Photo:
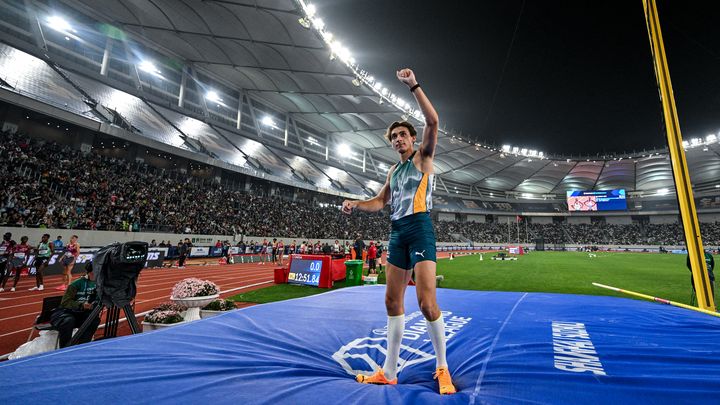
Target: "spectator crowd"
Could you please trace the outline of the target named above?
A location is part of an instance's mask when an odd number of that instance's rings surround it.
[[[390,225],[387,213],[343,215],[339,209],[341,199],[320,205],[317,201],[302,201],[282,196],[269,196],[228,189],[214,183],[203,183],[184,173],[155,170],[144,164],[106,156],[93,152],[87,153],[49,141],[42,141],[6,132],[0,132],[0,170],[4,174],[0,179],[0,226],[21,226],[45,228],[136,231],[154,231],[176,233],[270,236],[311,239],[350,239],[359,234],[367,238],[388,240]],[[483,223],[434,221],[438,242],[459,242],[504,243],[510,241],[532,242],[541,237],[548,243],[647,245],[682,245],[685,237],[679,224],[643,224],[617,225],[600,222],[589,224],[552,223],[548,224]],[[720,223],[701,223],[701,229],[705,245],[720,245]]]

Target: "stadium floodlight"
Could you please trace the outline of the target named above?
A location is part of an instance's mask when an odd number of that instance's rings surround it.
[[[211,101],[216,102],[222,102],[222,100],[217,92],[213,90],[211,90],[206,93],[205,98]]]
[[[689,143],[687,140],[683,140],[682,142],[683,148],[685,148],[689,147],[690,144]]]
[[[525,155],[529,154],[528,153],[528,149],[524,148],[523,147],[520,151],[520,154]]]
[[[690,142],[692,146],[696,146],[702,144],[702,139],[700,138],[692,138],[690,141]]]
[[[368,76],[367,79],[366,79],[369,84],[373,85],[375,83],[375,79],[374,76]]]
[[[540,151],[539,153],[538,151],[538,155],[541,159],[544,158],[544,152]]]
[[[711,143],[717,141],[717,136],[713,134],[709,134],[711,135],[707,135],[705,139],[706,143]]]
[[[151,61],[146,60],[139,62],[138,68],[143,71],[156,75],[158,75],[161,73],[157,68]]]
[[[669,189],[667,188],[662,188],[657,190],[656,194],[659,195],[663,196],[668,194],[669,193]]]
[[[512,149],[512,153],[517,154],[518,154],[520,150],[519,147],[513,147]]]
[[[381,92],[382,96],[387,96],[387,95],[389,91],[387,88],[382,88],[382,91]]]
[[[298,23],[303,27],[307,29],[309,29],[311,26],[311,22],[308,18],[304,17],[302,17],[298,19]]]
[[[382,88],[382,83],[380,82],[376,82],[373,87],[375,90],[379,92]]]
[[[265,116],[261,119],[261,123],[266,126],[270,127],[275,128],[276,126],[273,120],[270,116]]]
[[[318,30],[322,31],[325,26],[325,25],[324,21],[320,18],[313,18],[311,20],[313,24]]]
[[[345,143],[338,144],[337,151],[341,156],[345,157],[350,156],[353,154],[352,150],[349,145]]]
[[[307,3],[305,6],[305,10],[306,14],[310,17],[313,17],[315,14],[317,10],[315,5],[311,3]]]
[[[330,32],[326,31],[322,31],[322,34],[325,40],[328,44],[332,42],[334,37],[334,35]]]
[[[522,193],[522,197],[525,198],[533,198],[534,196],[533,194],[529,193]]]
[[[57,31],[64,32],[69,32],[74,31],[71,26],[69,22],[60,16],[55,15],[47,17],[47,22],[49,27]]]
[[[503,145],[502,148],[503,151],[506,152],[510,152],[511,148],[511,146],[509,145]]]

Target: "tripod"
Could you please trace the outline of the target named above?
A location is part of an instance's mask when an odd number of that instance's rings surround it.
[[[106,322],[103,336],[101,339],[116,337],[119,321],[120,309],[122,308],[115,305],[109,305],[104,303],[95,306],[90,314],[69,342],[69,346],[76,345],[81,337],[87,330],[95,319],[100,316],[102,310],[107,308]],[[132,334],[140,333],[140,329],[135,316],[132,306],[128,303],[122,307],[131,330]]]

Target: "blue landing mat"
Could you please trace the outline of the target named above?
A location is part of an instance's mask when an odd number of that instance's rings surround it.
[[[540,403],[559,404],[600,403],[624,404],[663,403],[712,403],[720,399],[720,319],[682,309],[628,299],[557,294],[484,292],[438,289],[438,298],[445,315],[448,338],[448,359],[459,393],[440,397],[432,377],[435,363],[423,320],[417,308],[414,288],[408,287],[406,302],[407,318],[398,386],[374,386],[355,383],[353,373],[366,372],[383,363],[385,350],[384,286],[345,288],[312,297],[253,307],[164,330],[88,344],[24,359],[0,363],[0,379],[6,382],[0,390],[0,404],[53,403],[163,403],[261,404],[447,403],[494,404]]]

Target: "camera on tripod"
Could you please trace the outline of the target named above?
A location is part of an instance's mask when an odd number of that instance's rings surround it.
[[[128,323],[133,334],[140,332],[131,303],[135,297],[137,291],[136,282],[140,272],[145,265],[147,259],[148,247],[147,242],[134,241],[123,243],[115,243],[104,247],[97,251],[91,265],[95,277],[97,298],[92,301],[94,307],[91,313],[70,342],[70,345],[78,344],[79,339],[90,325],[101,313],[103,309],[107,309],[106,323],[103,338],[117,337],[117,330],[119,321],[120,309],[124,311]]]
[[[148,246],[146,242],[135,241],[123,243],[117,243],[106,246],[97,251],[92,263],[95,276],[99,302],[105,305],[112,305],[123,307],[131,302],[136,294],[136,281],[147,260]]]

